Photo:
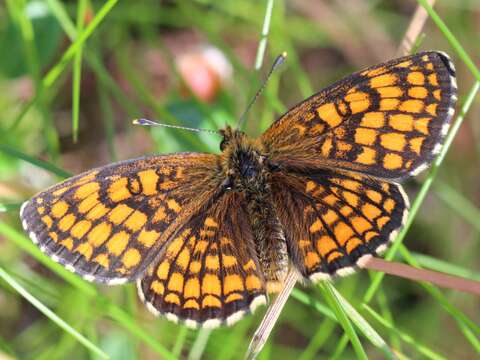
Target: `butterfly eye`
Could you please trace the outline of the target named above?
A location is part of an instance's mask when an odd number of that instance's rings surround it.
[[[280,166],[276,163],[275,162],[267,161],[267,165],[268,169],[272,172],[275,172],[280,170]]]

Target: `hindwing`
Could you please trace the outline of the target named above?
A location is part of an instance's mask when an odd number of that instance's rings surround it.
[[[291,260],[302,275],[313,281],[325,279],[335,275],[345,275],[353,272],[355,267],[362,266],[369,257],[385,250],[389,242],[393,240],[406,219],[408,211],[408,199],[400,185],[387,182],[352,173],[329,170],[313,170],[306,174],[277,174],[272,181],[272,190],[277,214],[284,230]]]
[[[140,296],[153,313],[162,314],[175,321],[180,320],[190,327],[216,327],[222,324],[230,325],[237,321],[260,305],[266,303],[265,280],[256,255],[254,238],[245,208],[245,202],[241,195],[230,192],[212,200],[211,204],[185,224],[166,247],[164,252],[149,269],[145,277],[137,282]]]

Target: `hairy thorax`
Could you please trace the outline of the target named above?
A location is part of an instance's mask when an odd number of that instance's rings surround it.
[[[287,247],[279,221],[272,202],[270,183],[270,177],[275,168],[269,162],[267,152],[262,143],[256,139],[248,138],[243,132],[227,127],[223,132],[224,139],[221,144],[222,156],[222,171],[225,177],[225,187],[227,191],[234,191],[240,193],[244,198],[256,246],[257,255],[267,282],[267,289],[271,292],[278,291],[286,274],[288,267]]]

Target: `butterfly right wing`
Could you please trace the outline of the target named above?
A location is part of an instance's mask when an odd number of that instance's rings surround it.
[[[257,258],[252,230],[247,216],[245,203],[242,195],[234,192],[227,192],[210,200],[210,204],[197,214],[176,233],[158,259],[148,270],[145,276],[137,282],[139,294],[149,310],[157,315],[162,314],[172,321],[182,321],[189,327],[205,327],[212,328],[224,324],[230,325],[239,320],[248,313],[254,311],[256,307],[266,302],[265,281]]]
[[[395,59],[352,74],[307,99],[293,108],[271,125],[261,138],[267,149],[272,162],[279,166],[313,168],[330,167],[353,171],[384,179],[399,180],[415,174],[426,168],[440,150],[449,127],[456,101],[455,68],[445,53],[430,51]]]

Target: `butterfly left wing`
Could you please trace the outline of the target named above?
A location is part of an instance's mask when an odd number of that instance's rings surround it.
[[[237,321],[260,305],[266,303],[265,282],[256,254],[252,231],[245,209],[246,207],[241,195],[228,192],[215,198],[179,230],[156,261],[148,270],[144,277],[137,281],[139,295],[149,310],[156,314],[162,314],[172,321],[183,321],[188,327],[216,327],[222,324],[230,325]]]
[[[456,102],[455,68],[446,54],[430,51],[392,60],[352,74],[314,95],[289,111],[279,119],[262,135],[261,139],[268,151],[271,160],[276,166],[297,167],[333,167],[357,172],[384,179],[399,180],[415,174],[426,168],[440,149],[449,126]]]
[[[367,258],[386,249],[389,242],[393,240],[406,219],[408,211],[408,199],[400,185],[378,180],[348,172],[337,172],[330,170],[313,170],[306,173],[291,173],[277,172],[271,182],[274,206],[285,234],[291,260],[304,277],[313,281],[325,280],[335,275],[346,275],[353,272],[355,267],[362,266]]]
[[[218,187],[215,175],[218,159],[216,155],[193,153],[181,153],[168,155],[147,157],[125,161],[92,170],[69,179],[35,196],[22,206],[20,214],[24,229],[44,253],[87,280],[115,284],[133,280],[143,273],[176,228],[203,205]]]

